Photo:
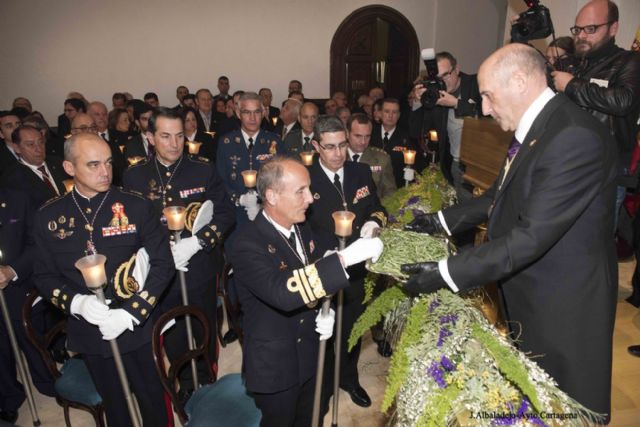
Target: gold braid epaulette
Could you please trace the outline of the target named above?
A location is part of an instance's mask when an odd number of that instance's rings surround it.
[[[317,304],[317,300],[327,295],[324,288],[317,269],[315,265],[313,264],[296,270],[292,271],[292,277],[287,280],[287,289],[293,293],[299,293],[304,303],[312,308]]]
[[[370,217],[377,219],[380,223],[382,227],[385,227],[387,223],[387,218],[383,212],[379,211],[371,214]]]

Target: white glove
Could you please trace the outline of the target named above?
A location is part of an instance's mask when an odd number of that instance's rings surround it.
[[[188,271],[187,266],[191,257],[198,252],[201,248],[200,244],[196,235],[191,237],[185,238],[179,242],[172,245],[171,249],[174,261],[175,267],[178,270],[184,271]]]
[[[404,180],[409,182],[413,181],[415,177],[415,170],[409,167],[406,167],[402,170],[404,170]]]
[[[321,341],[328,340],[333,335],[333,331],[335,322],[335,314],[334,310],[330,308],[329,312],[325,315],[322,314],[322,310],[319,310],[318,314],[315,319],[316,325],[315,331],[320,335],[319,340]]]
[[[346,268],[364,261],[370,259],[375,263],[383,252],[383,243],[379,237],[366,239],[364,238],[360,238],[351,244],[343,250],[338,252],[342,256]]]
[[[374,231],[380,226],[374,221],[368,221],[363,224],[363,225],[360,232],[360,237],[365,238],[369,238],[373,237],[374,233]]]
[[[239,204],[244,207],[247,213],[248,218],[252,221],[254,220],[260,210],[260,206],[257,199],[257,193],[253,192],[249,192],[240,196],[239,200]]]
[[[97,326],[107,320],[109,314],[109,308],[103,303],[99,301],[96,295],[91,295],[79,294],[74,297],[71,303],[70,312],[75,315],[80,315],[88,322]]]
[[[204,226],[210,223],[213,218],[214,210],[214,206],[212,201],[206,200],[201,206],[192,225],[192,235],[196,235]]]
[[[134,317],[124,309],[110,309],[108,318],[99,325],[99,327],[103,340],[111,340],[115,339],[123,333],[127,329],[133,332],[134,324]]]
[[[150,270],[149,257],[147,252],[144,248],[140,248],[136,255],[136,260],[132,275],[137,282],[139,286],[138,292],[143,290]]]

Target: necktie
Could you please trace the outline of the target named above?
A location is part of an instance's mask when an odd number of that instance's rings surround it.
[[[283,141],[286,136],[287,134],[287,126],[283,124],[282,137]]]
[[[307,150],[309,145],[310,139],[310,137],[306,136],[304,138],[304,145],[303,149],[306,150]]]
[[[384,132],[383,143],[383,148],[387,146],[385,145],[389,143],[388,132]]]
[[[353,163],[354,162],[357,162],[360,156],[359,154],[354,154],[352,158]]]
[[[291,232],[288,238],[287,239],[292,249],[296,250],[296,236],[294,232]]]
[[[44,165],[41,166],[37,168],[42,174],[42,178],[45,183],[49,188],[54,195],[58,195],[58,192],[53,184],[49,175],[46,170]]]
[[[253,148],[254,145],[253,142],[254,141],[252,137],[251,137],[248,139],[249,143],[248,148],[249,152],[251,152]]]
[[[334,179],[333,183],[336,188],[341,192],[342,192],[342,186],[339,175],[336,172],[334,175]]]
[[[514,136],[512,140],[508,149],[507,156],[510,162],[513,158],[514,158],[521,146],[522,145]]]

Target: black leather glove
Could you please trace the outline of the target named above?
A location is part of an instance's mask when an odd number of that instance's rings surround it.
[[[434,214],[427,214],[421,215],[417,217],[411,222],[404,227],[405,230],[414,231],[414,232],[432,234],[446,234],[446,233],[438,217],[438,213]]]
[[[404,273],[414,275],[404,284],[404,289],[413,296],[435,292],[440,289],[448,287],[440,273],[437,262],[420,262],[422,263],[401,264],[401,271]]]

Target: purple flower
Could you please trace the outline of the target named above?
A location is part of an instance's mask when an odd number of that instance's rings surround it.
[[[446,388],[446,383],[443,377],[443,372],[438,363],[434,361],[431,365],[427,370],[428,373],[434,380],[440,388]]]
[[[455,370],[455,367],[450,359],[443,355],[441,358],[441,362],[440,362],[443,368],[447,371],[451,371]]]
[[[454,313],[453,314],[449,314],[441,316],[439,320],[441,325],[448,323],[453,323],[451,324],[455,325],[458,318],[458,315]]]
[[[437,347],[441,347],[444,343],[445,338],[452,335],[452,331],[451,333],[446,327],[443,327],[440,329],[439,336],[437,344]]]
[[[420,200],[420,197],[418,196],[412,196],[412,197],[408,199],[406,205],[410,205],[415,204]]]
[[[434,309],[441,305],[440,300],[438,299],[436,299],[432,301],[429,306],[429,313],[431,313],[435,310]]]
[[[393,223],[397,222],[397,218],[393,215],[389,215],[389,221]]]

